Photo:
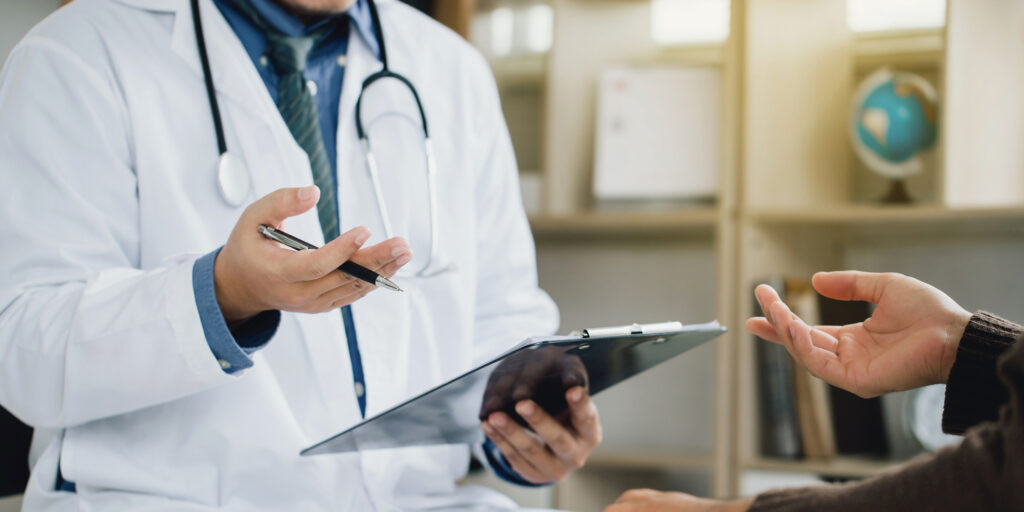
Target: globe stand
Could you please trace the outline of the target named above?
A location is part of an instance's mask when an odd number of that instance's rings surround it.
[[[882,198],[881,202],[885,204],[909,204],[913,201],[907,189],[905,180],[899,179],[892,179],[890,182],[890,188],[886,195]]]

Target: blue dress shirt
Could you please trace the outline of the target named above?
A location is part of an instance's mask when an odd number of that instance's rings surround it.
[[[270,0],[249,0],[253,7],[269,25],[289,36],[302,36],[332,24],[326,35],[310,52],[304,74],[313,92],[323,139],[333,175],[337,181],[337,135],[339,106],[351,26],[374,53],[379,54],[376,36],[366,0],[358,0],[346,14],[325,19],[308,26]],[[193,284],[203,330],[211,350],[226,373],[232,373],[252,366],[251,355],[268,344],[280,321],[280,311],[264,312],[235,329],[229,329],[216,300],[213,271],[219,249],[197,260],[193,269]],[[267,44],[266,36],[243,15],[235,10],[227,0],[213,0],[242,43],[276,104],[278,76],[271,62],[264,55]],[[345,307],[342,313],[348,339],[355,386],[364,392],[358,396],[361,412],[365,413],[365,384],[351,310]],[[532,485],[513,470],[499,450],[488,440],[484,445],[485,456],[497,475],[508,482],[526,486]]]

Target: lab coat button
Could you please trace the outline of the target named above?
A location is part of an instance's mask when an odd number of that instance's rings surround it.
[[[223,370],[227,370],[231,368],[232,367],[231,363],[224,359],[219,359],[218,362],[220,366]]]
[[[317,86],[315,82],[311,80],[310,80],[306,82],[306,84],[307,88],[311,96],[315,96],[317,93]]]
[[[365,393],[365,389],[363,383],[361,382],[355,382],[354,387],[357,397],[363,397]]]
[[[347,63],[347,56],[345,55],[339,55],[337,58],[337,65],[340,67],[345,67]]]

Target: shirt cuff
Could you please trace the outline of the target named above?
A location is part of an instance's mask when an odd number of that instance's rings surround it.
[[[1008,390],[998,379],[996,369],[997,359],[1009,349],[1022,332],[1022,327],[985,312],[978,312],[972,316],[960,341],[947,384],[942,422],[944,431],[953,434],[962,434],[969,428],[981,422],[997,420],[999,408],[1009,400]]]
[[[537,484],[530,482],[522,477],[513,469],[499,449],[490,439],[486,439],[483,445],[483,451],[488,462],[495,474],[504,481],[517,485],[525,487],[542,487],[552,485],[552,483],[545,483]]]
[[[195,298],[204,334],[211,351],[224,371],[230,374],[251,367],[253,363],[250,355],[265,347],[276,332],[281,317],[280,310],[264,311],[234,329],[229,328],[217,301],[214,280],[214,265],[221,248],[214,251],[198,259],[193,266],[193,283]]]

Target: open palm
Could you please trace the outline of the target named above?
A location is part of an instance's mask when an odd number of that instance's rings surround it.
[[[824,296],[840,300],[861,300],[878,304],[872,316],[864,322],[842,326],[809,326],[792,312],[771,287],[762,284],[754,292],[767,316],[748,319],[746,327],[753,334],[785,346],[795,360],[820,379],[864,397],[868,397],[947,381],[960,338],[971,315],[940,290],[918,280],[899,274],[881,274],[847,271],[815,274],[813,281],[815,289]]]

